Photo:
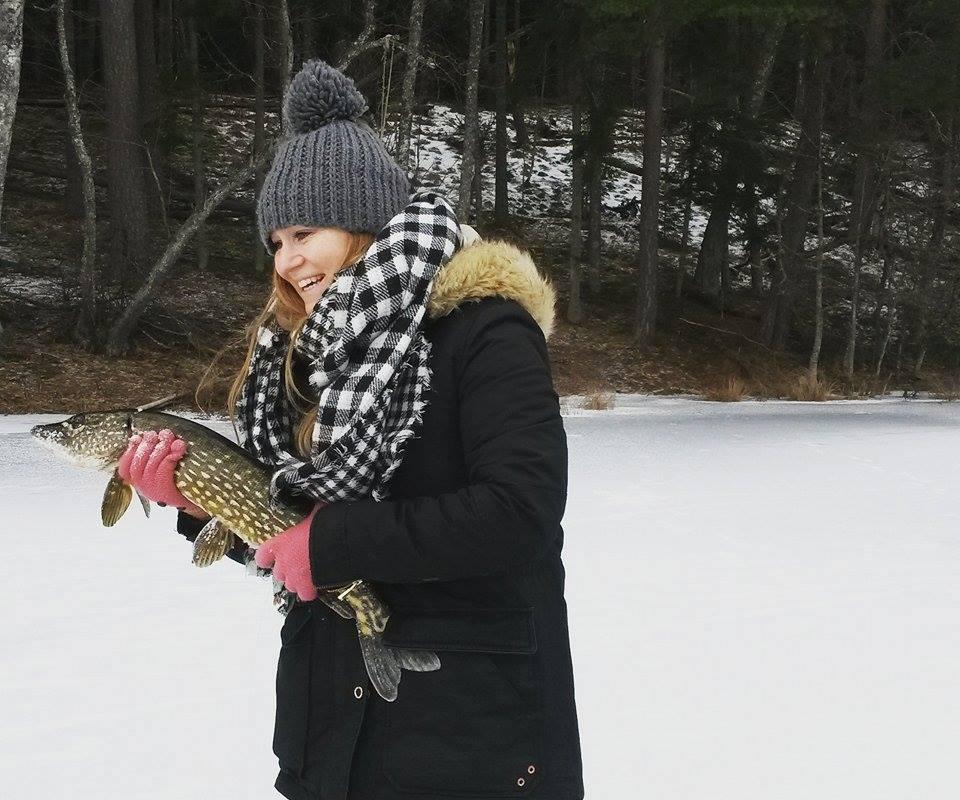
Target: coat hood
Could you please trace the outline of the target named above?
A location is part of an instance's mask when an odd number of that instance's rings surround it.
[[[435,277],[426,311],[431,318],[443,317],[465,302],[475,302],[494,296],[516,301],[532,316],[544,333],[545,338],[549,338],[554,324],[555,291],[548,279],[539,273],[529,253],[506,242],[493,240],[477,242],[461,248],[439,271]]]

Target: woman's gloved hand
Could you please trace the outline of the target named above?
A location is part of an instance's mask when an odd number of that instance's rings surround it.
[[[127,449],[121,457],[117,467],[120,478],[135,487],[143,496],[159,505],[176,507],[197,518],[204,519],[210,516],[182,495],[176,486],[174,477],[177,466],[186,453],[187,444],[167,428],[158,432],[150,431],[130,437]]]
[[[264,569],[272,569],[273,577],[282,582],[288,591],[296,593],[301,601],[314,601],[318,595],[311,573],[309,551],[309,540],[311,524],[315,514],[325,504],[319,503],[311,514],[293,527],[270,539],[258,548],[255,555],[255,560],[258,566]]]

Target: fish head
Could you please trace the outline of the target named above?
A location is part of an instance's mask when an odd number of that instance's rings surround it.
[[[115,411],[77,414],[61,422],[34,426],[30,432],[40,443],[75,464],[103,469],[113,469],[126,449],[132,430],[133,411]]]

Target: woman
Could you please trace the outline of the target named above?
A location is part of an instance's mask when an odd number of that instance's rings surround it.
[[[274,257],[274,290],[251,338],[248,359],[233,392],[242,443],[276,468],[276,491],[318,501],[314,514],[257,550],[256,560],[299,596],[281,630],[274,748],[281,766],[275,787],[290,800],[398,800],[509,796],[573,800],[584,796],[565,603],[561,521],[566,497],[566,443],[545,344],[553,319],[553,292],[525,253],[500,242],[464,244],[462,231],[445,199],[427,192],[408,197],[407,179],[360,116],[367,107],[350,80],[321,61],[306,64],[289,89],[284,111],[294,133],[278,151],[257,203],[261,236]],[[392,613],[382,640],[390,646],[434,651],[442,666],[434,672],[403,672],[397,700],[387,703],[370,689],[353,625],[316,600],[318,587],[341,586],[358,577],[371,582]],[[132,440],[124,470],[141,492],[182,509],[178,530],[194,538],[203,523],[172,483],[173,468],[185,446],[167,434]]]

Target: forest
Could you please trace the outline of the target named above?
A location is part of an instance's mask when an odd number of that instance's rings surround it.
[[[175,394],[190,398],[205,374],[202,406],[216,409],[242,356],[244,330],[265,301],[272,266],[256,235],[253,201],[283,127],[280,99],[291,76],[309,58],[322,58],[350,74],[369,102],[368,119],[417,187],[440,189],[484,238],[502,238],[526,248],[558,289],[558,329],[549,343],[557,390],[603,407],[615,392],[692,393],[720,401],[753,396],[807,400],[897,393],[960,397],[960,212],[956,200],[960,91],[960,17],[955,0],[404,0],[46,0],[0,0],[0,412],[78,410]]]

